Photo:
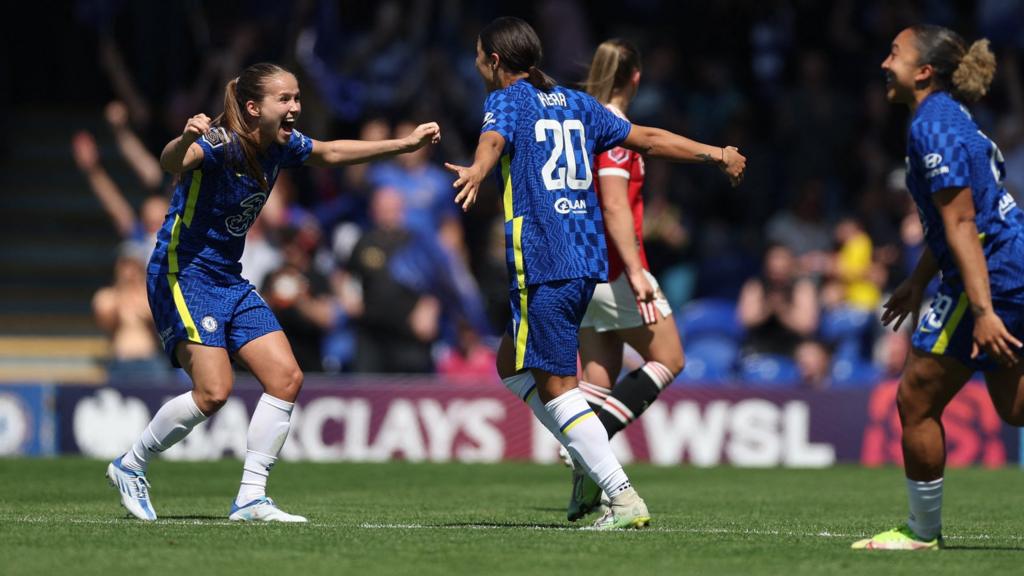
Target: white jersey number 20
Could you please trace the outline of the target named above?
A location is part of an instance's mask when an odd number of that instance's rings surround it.
[[[574,190],[586,190],[592,185],[592,174],[586,147],[585,127],[579,119],[569,119],[562,122],[551,119],[541,119],[536,122],[535,127],[536,142],[547,142],[550,133],[553,146],[551,153],[541,170],[545,187],[549,190],[563,190],[567,187]],[[582,153],[582,178],[580,178],[576,154],[576,138]],[[559,161],[564,157],[564,162]]]

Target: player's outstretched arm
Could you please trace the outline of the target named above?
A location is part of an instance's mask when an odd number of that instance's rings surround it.
[[[458,190],[454,203],[460,204],[463,210],[467,211],[475,204],[480,185],[496,164],[505,145],[505,139],[497,131],[487,131],[481,134],[476,151],[473,164],[469,168],[445,162],[445,168],[458,176],[452,187]]]
[[[163,169],[175,175],[195,168],[200,165],[204,157],[203,149],[195,142],[203,134],[209,131],[211,127],[211,118],[201,113],[192,117],[188,120],[181,136],[177,137],[166,145],[160,156],[160,164]]]
[[[662,129],[638,125],[633,125],[628,136],[621,145],[647,156],[680,162],[697,163],[709,163],[717,165],[729,178],[733,186],[738,185],[742,180],[745,169],[746,159],[734,146],[716,147],[700,143]]]
[[[345,140],[337,140],[324,142],[313,140],[313,149],[305,164],[316,166],[331,167],[362,163],[417,150],[428,144],[440,142],[441,134],[439,126],[435,121],[417,126],[409,135],[402,138],[377,141]]]

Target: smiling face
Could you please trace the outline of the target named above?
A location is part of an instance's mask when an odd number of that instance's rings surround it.
[[[931,77],[932,68],[927,65],[923,66],[919,65],[920,55],[917,48],[913,31],[908,28],[900,32],[893,41],[890,52],[886,59],[882,62],[881,67],[885,73],[886,85],[886,97],[889,102],[896,103],[913,103],[915,99],[914,92]]]
[[[287,143],[293,131],[295,122],[301,113],[300,95],[297,79],[291,73],[283,72],[267,78],[263,86],[263,97],[258,103],[251,100],[246,103],[246,110],[256,123],[261,147],[266,148],[272,141],[282,145]]]

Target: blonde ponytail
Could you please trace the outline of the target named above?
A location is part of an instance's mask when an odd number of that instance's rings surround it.
[[[987,93],[995,75],[996,67],[995,57],[991,50],[987,39],[981,39],[974,42],[963,56],[952,75],[953,92],[955,97],[965,102],[975,102]]]
[[[638,50],[630,44],[620,39],[611,39],[600,44],[596,50],[586,79],[583,84],[583,89],[600,102],[606,104],[610,101],[614,92],[626,86],[633,76],[634,72],[640,70],[640,59]]]

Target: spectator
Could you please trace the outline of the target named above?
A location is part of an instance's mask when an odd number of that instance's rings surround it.
[[[830,386],[831,358],[829,349],[822,343],[814,340],[808,339],[798,344],[795,350],[795,359],[798,369],[802,385],[807,388],[818,390],[824,389]]]
[[[93,193],[106,211],[122,240],[135,242],[148,248],[147,257],[156,243],[156,234],[162,225],[168,206],[168,200],[161,194],[151,194],[146,197],[137,213],[100,162],[99,152],[94,138],[89,132],[81,131],[72,136],[72,152],[75,162],[79,169],[86,177]]]
[[[881,296],[879,285],[883,284],[884,271],[873,261],[873,243],[859,221],[854,218],[846,217],[837,224],[835,232],[836,241],[839,247],[834,259],[830,276],[823,292],[824,306],[831,308],[845,307],[864,312],[872,312],[878,307]]]
[[[437,372],[442,375],[469,382],[479,382],[483,379],[493,379],[495,375],[496,352],[490,347],[486,346],[479,336],[467,322],[461,320],[458,324],[458,338],[457,345],[444,347],[437,361]]]
[[[799,343],[814,334],[818,326],[819,304],[815,286],[809,279],[799,276],[796,259],[788,247],[773,244],[765,253],[762,276],[752,278],[745,283],[742,289],[737,311],[740,322],[747,332],[741,353],[745,356],[756,354],[782,355],[792,359]]]
[[[149,251],[146,247],[134,242],[128,241],[121,244],[115,264],[113,283],[98,290],[91,301],[95,322],[110,337],[111,357],[108,367],[109,378],[113,381],[126,380],[137,382],[147,382],[167,375],[169,367],[158,340],[147,296],[145,267],[148,260]]]
[[[377,189],[385,187],[393,189],[401,194],[404,208],[403,221],[405,227],[422,235],[436,235],[447,250],[465,259],[466,251],[460,212],[453,200],[452,179],[446,171],[430,162],[430,150],[421,149],[386,162],[375,164],[370,167],[367,176],[368,181],[373,188]],[[414,122],[404,121],[396,125],[394,133],[405,134],[417,126]]]
[[[832,238],[824,217],[823,197],[825,193],[823,180],[811,179],[804,182],[800,187],[798,195],[791,208],[770,218],[766,225],[766,238],[769,243],[784,246],[797,258],[800,272],[817,277],[827,269],[832,245]]]
[[[328,280],[313,267],[313,258],[319,239],[319,231],[310,229],[314,226],[310,220],[305,228],[291,228],[285,232],[283,243],[284,264],[268,276],[264,293],[267,302],[273,311],[288,338],[297,362],[304,372],[323,372],[322,354],[324,337],[334,326],[336,315],[335,303]]]
[[[406,251],[416,248],[417,236],[404,226],[405,209],[402,194],[393,188],[381,188],[375,192],[371,201],[371,218],[374,225],[359,241],[353,250],[348,269],[357,279],[361,288],[363,303],[357,329],[357,353],[355,369],[360,372],[385,372],[412,373],[433,371],[432,345],[439,335],[441,306],[438,299],[423,290],[417,290],[400,282],[395,276],[395,261]]]

